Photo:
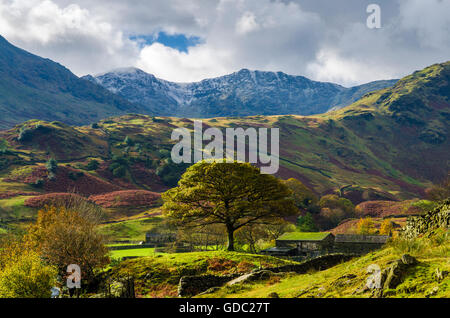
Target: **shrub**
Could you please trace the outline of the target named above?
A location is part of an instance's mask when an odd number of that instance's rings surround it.
[[[379,234],[382,235],[392,235],[392,234],[394,227],[393,222],[389,219],[387,219],[383,221],[380,227],[380,229]]]
[[[49,298],[51,294],[51,287],[55,286],[57,272],[55,268],[44,263],[36,252],[32,251],[21,244],[4,247],[0,260],[0,298]]]
[[[75,181],[84,176],[84,173],[81,171],[70,171],[68,174],[69,178]]]
[[[52,173],[56,172],[58,166],[57,161],[53,158],[51,158],[47,161],[46,166],[46,167],[49,172],[54,172]]]
[[[100,164],[97,160],[90,160],[86,166],[85,165],[85,170],[90,171],[92,171],[97,170]]]
[[[297,223],[299,231],[304,232],[317,232],[318,230],[318,228],[314,221],[313,217],[312,217],[311,213],[308,212],[305,216],[300,216],[298,219]]]
[[[229,271],[228,270],[236,268],[236,262],[232,260],[221,257],[215,257],[208,260],[208,268],[206,268],[210,271],[219,272]]]
[[[320,215],[325,227],[330,228],[337,226],[341,221],[345,219],[354,217],[355,212],[355,208],[352,202],[348,199],[339,197],[336,195],[324,195],[320,200],[318,204],[321,209]]]
[[[126,136],[124,140],[124,144],[130,147],[134,146],[135,143],[134,142],[129,136]]]
[[[371,234],[375,234],[376,230],[374,224],[374,223],[371,217],[367,217],[363,219],[360,219],[357,225],[357,233],[359,234],[363,234],[367,235]]]
[[[36,188],[42,188],[44,186],[45,182],[43,179],[38,179],[33,183],[31,183],[31,187],[32,186]]]
[[[126,168],[123,166],[119,166],[115,168],[112,171],[112,172],[114,176],[115,177],[120,178],[124,176],[125,176],[126,172]]]
[[[86,209],[87,204],[86,205],[74,206],[69,209],[63,206],[55,207],[46,207],[38,212],[37,222],[29,228],[27,240],[32,248],[37,251],[51,264],[57,267],[59,273],[63,278],[67,274],[66,269],[69,264],[76,264],[80,266],[83,274],[83,278],[82,282],[89,283],[93,279],[95,269],[99,269],[109,263],[108,248],[104,245],[105,241],[105,237],[99,233],[97,227],[100,223],[99,212],[96,208],[90,209]]]
[[[8,150],[9,145],[7,141],[8,140],[6,140],[2,138],[0,138],[0,152],[6,152],[7,148]]]
[[[306,209],[311,211],[314,210],[314,206],[317,204],[318,200],[317,196],[312,192],[312,190],[307,187],[300,181],[293,178],[291,178],[282,182],[293,192],[292,197],[297,207],[302,209]]]

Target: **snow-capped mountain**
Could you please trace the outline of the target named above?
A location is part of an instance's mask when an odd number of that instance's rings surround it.
[[[307,115],[323,113],[331,109],[345,106],[360,98],[367,92],[393,86],[396,80],[374,82],[351,88],[346,88],[337,84],[313,81],[301,76],[293,76],[280,72],[251,71],[246,69],[224,76],[191,83],[176,83],[163,80],[136,68],[123,68],[93,77],[87,76],[83,78],[101,85],[110,91],[123,97],[134,103],[140,104],[148,108],[150,112],[164,116],[203,117],[292,114]]]

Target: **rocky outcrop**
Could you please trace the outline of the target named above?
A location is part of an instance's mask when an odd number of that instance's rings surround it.
[[[426,233],[432,230],[439,228],[449,228],[450,224],[450,198],[441,205],[433,210],[429,212],[424,215],[416,217],[411,217],[407,219],[406,225],[403,231],[403,236],[409,238],[413,238]]]
[[[418,263],[416,259],[408,254],[404,254],[401,258],[392,262],[389,267],[382,271],[381,275],[381,279],[380,288],[374,290],[373,296],[378,298],[383,297],[384,291],[390,289],[394,289],[403,282],[405,276],[407,272],[410,268],[414,266]]]

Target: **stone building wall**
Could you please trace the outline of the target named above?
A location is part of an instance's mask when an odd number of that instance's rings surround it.
[[[380,249],[384,246],[384,243],[375,243],[353,242],[335,242],[333,251],[336,253],[348,253],[363,254],[368,253],[375,250]]]

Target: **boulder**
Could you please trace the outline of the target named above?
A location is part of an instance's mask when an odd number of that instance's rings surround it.
[[[417,264],[417,260],[413,257],[408,254],[405,254],[401,256],[401,260],[403,264],[408,265],[413,265]]]
[[[239,283],[251,282],[253,281],[264,280],[269,278],[274,275],[276,274],[271,271],[267,270],[259,270],[261,271],[254,272],[247,274],[241,276],[235,279],[234,279],[227,283],[227,286],[232,286]]]

